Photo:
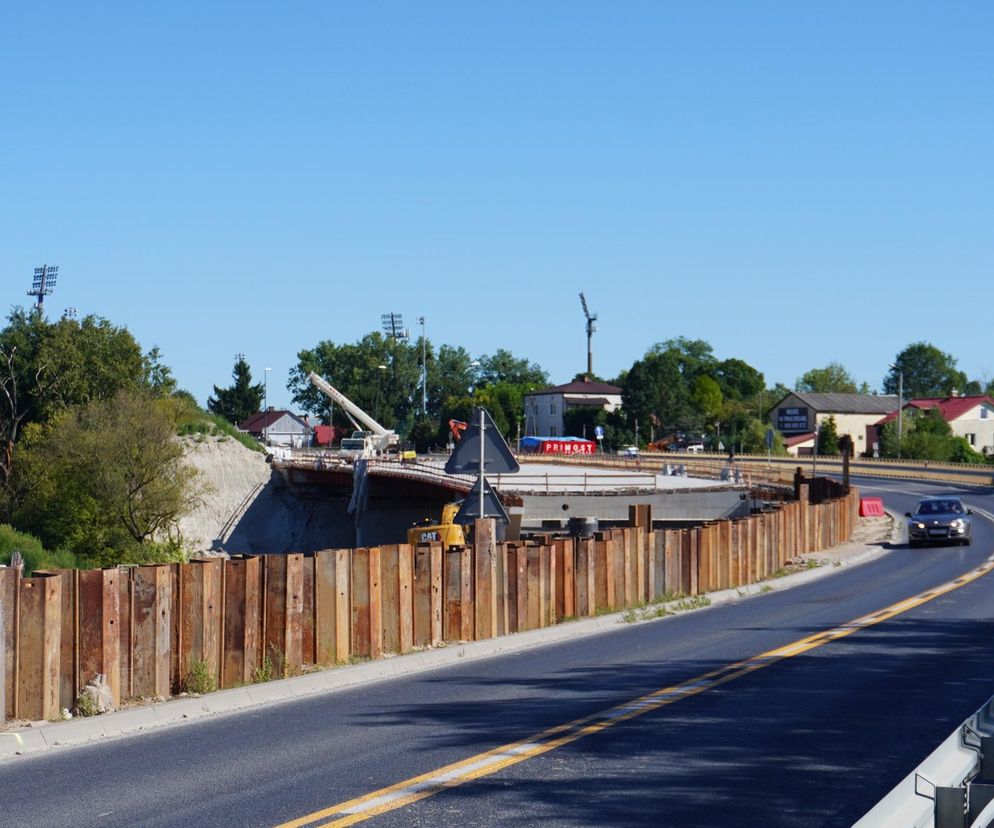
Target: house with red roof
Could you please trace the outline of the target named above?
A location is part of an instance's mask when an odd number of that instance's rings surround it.
[[[524,436],[564,437],[564,414],[567,409],[578,407],[594,407],[611,413],[622,405],[621,387],[584,378],[566,384],[537,390],[525,395],[524,399],[525,413],[525,423]]]
[[[959,396],[908,399],[902,410],[905,417],[932,410],[937,410],[946,422],[950,425],[953,435],[965,438],[973,449],[986,455],[994,454],[994,399],[987,395]],[[867,428],[867,444],[871,446],[879,441],[879,427],[898,418],[898,413],[894,411]]]

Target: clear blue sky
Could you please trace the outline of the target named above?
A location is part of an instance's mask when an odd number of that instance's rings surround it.
[[[659,341],[678,335],[709,340],[720,358],[738,356],[788,386],[807,370],[836,359],[876,388],[898,350],[922,338],[953,354],[971,378],[994,374],[989,332],[994,291],[994,4],[987,2],[540,3],[326,2],[287,3],[8,3],[0,32],[0,268],[4,308],[24,303],[35,265],[59,264],[59,285],[45,304],[51,317],[69,305],[128,326],[145,348],[158,344],[181,384],[204,402],[213,384],[228,385],[235,353],[243,352],[258,379],[269,366],[269,403],[287,405],[286,378],[298,351],[325,339],[348,343],[379,327],[381,313],[399,311],[411,327],[423,313],[430,340],[464,346],[475,356],[505,347],[544,366],[554,382],[565,382],[587,365],[580,289],[600,319],[594,342],[594,371],[611,378]]]

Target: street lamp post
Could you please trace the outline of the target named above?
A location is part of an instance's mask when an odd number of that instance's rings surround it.
[[[387,370],[387,365],[383,364],[379,364],[378,366],[376,398],[375,397],[374,412],[374,420],[379,420],[379,403],[383,372]]]
[[[264,369],[264,417],[263,440],[264,444],[268,444],[268,374],[271,370],[270,366]]]
[[[418,321],[422,328],[422,391],[423,413],[427,417],[427,393],[426,389],[427,383],[426,342],[426,321],[425,316],[419,316]]]
[[[895,363],[889,367],[898,372],[899,386],[898,385],[899,397],[898,420],[897,451],[897,458],[901,460],[901,444],[903,433],[903,369],[898,367]]]

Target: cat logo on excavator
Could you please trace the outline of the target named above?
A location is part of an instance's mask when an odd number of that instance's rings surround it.
[[[463,526],[453,522],[462,502],[454,502],[443,505],[441,519],[438,523],[433,523],[429,517],[414,525],[408,530],[407,537],[408,544],[413,546],[422,543],[441,543],[444,549],[454,546],[464,546],[466,542],[466,536]]]

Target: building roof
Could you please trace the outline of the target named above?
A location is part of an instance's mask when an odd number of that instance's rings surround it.
[[[262,412],[258,412],[252,415],[238,426],[241,430],[251,433],[258,433],[270,428],[277,422],[285,416],[288,416],[295,420],[303,426],[309,428],[309,424],[301,417],[287,410],[281,410],[272,409]]]
[[[525,396],[556,394],[611,395],[621,395],[622,389],[616,386],[606,383],[582,379],[558,386],[543,388],[531,392]]]
[[[904,406],[905,409],[912,408],[924,411],[937,409],[946,422],[950,422],[962,416],[979,405],[985,403],[994,408],[994,399],[987,395],[970,395],[966,396],[935,398],[915,398],[907,401]],[[897,418],[897,411],[890,413],[875,424],[879,426],[892,421]]]
[[[798,434],[784,438],[784,445],[789,448],[807,442],[813,441],[815,436],[813,432],[805,432],[807,433]]]
[[[775,405],[780,405],[786,397],[793,396],[800,400],[807,406],[817,412],[848,414],[884,414],[896,411],[899,405],[899,399],[897,395],[880,395],[837,393],[812,393],[795,391],[785,397]]]

